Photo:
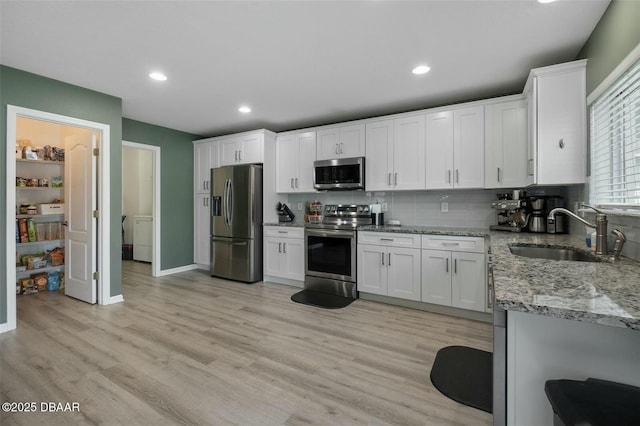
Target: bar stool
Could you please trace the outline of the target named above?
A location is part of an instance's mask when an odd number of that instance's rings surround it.
[[[554,412],[554,426],[602,426],[609,425],[613,426],[640,425],[640,388],[619,383],[597,379],[589,378],[584,381],[562,379],[556,380],[548,380],[545,384],[545,392]]]

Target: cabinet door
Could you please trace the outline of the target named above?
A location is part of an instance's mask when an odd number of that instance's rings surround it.
[[[527,186],[527,105],[525,100],[519,100],[487,106],[485,110],[485,188],[510,188]]]
[[[365,146],[365,124],[359,124],[357,125],[343,126],[339,128],[339,151],[340,157],[344,158],[359,157],[364,156],[366,151]]]
[[[264,163],[264,151],[263,134],[250,134],[238,137],[237,141],[238,149],[238,163],[242,164]]]
[[[329,128],[317,131],[317,160],[322,160],[338,158],[339,156],[339,132],[338,128]]]
[[[282,277],[282,243],[283,239],[277,238],[264,238],[264,275]]]
[[[425,115],[409,117],[394,120],[393,145],[393,189],[406,190],[410,190],[425,189]]]
[[[208,194],[197,194],[195,198],[194,213],[194,263],[207,268],[210,264],[210,198]]]
[[[453,265],[453,269],[451,291],[451,305],[460,308],[485,312],[486,299],[486,264],[485,255],[477,253],[456,252],[452,254]]]
[[[454,149],[453,153],[454,161],[454,187],[459,188],[484,188],[484,155],[484,109],[481,105],[476,107],[463,108],[454,111]]]
[[[420,249],[390,248],[387,255],[388,287],[388,296],[417,301],[421,301],[421,262]]]
[[[283,277],[294,280],[304,281],[304,239],[283,239],[283,254],[284,264],[282,267]]]
[[[195,193],[210,193],[210,169],[213,168],[218,167],[218,142],[211,142],[194,144],[194,187]]]
[[[427,114],[426,119],[426,189],[440,189],[451,188],[453,185],[453,140],[454,136],[453,123],[453,111],[442,111],[439,112]]]
[[[387,295],[387,261],[386,249],[378,246],[364,245],[357,245],[358,258],[357,275],[357,289],[364,292],[383,295]]]
[[[393,151],[394,125],[393,120],[386,120],[366,124],[366,153],[365,182],[367,191],[389,190],[393,186]]]
[[[240,147],[238,138],[231,138],[229,139],[222,140],[219,142],[220,158],[220,164],[221,166],[237,164],[239,160],[238,159],[238,155]]]
[[[537,78],[537,170],[538,174],[536,183],[541,185],[554,184],[569,184],[584,183],[586,172],[586,103],[585,74],[584,68],[576,71],[541,76]]]
[[[313,165],[316,158],[316,132],[306,132],[301,134],[297,135],[299,152],[298,159],[298,171],[295,177],[298,180],[294,182],[295,189],[300,192],[314,192],[313,183],[313,174],[314,170]]]
[[[451,272],[452,268],[451,255],[451,251],[429,250],[422,250],[422,260],[421,297],[422,301],[435,304],[451,306]]]
[[[276,191],[279,193],[286,193],[295,192],[294,180],[298,172],[299,153],[298,149],[299,147],[296,135],[286,135],[277,139],[276,144]]]

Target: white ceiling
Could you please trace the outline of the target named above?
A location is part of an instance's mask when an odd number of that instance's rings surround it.
[[[574,59],[609,4],[609,0],[561,0],[544,6],[534,0],[468,1],[242,1],[1,1],[0,6],[0,63],[122,98],[124,117],[207,136],[263,127],[279,131],[521,92],[530,69]],[[419,63],[427,63],[433,70],[424,76],[414,76],[410,70]],[[170,79],[163,83],[149,80],[148,73],[161,69]],[[244,116],[236,110],[242,104],[250,105],[254,112]]]

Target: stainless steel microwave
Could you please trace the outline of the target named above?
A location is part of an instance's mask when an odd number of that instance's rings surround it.
[[[364,190],[365,186],[365,157],[356,157],[354,158],[343,158],[328,160],[320,160],[314,162],[314,169],[313,180],[314,188],[318,190]]]

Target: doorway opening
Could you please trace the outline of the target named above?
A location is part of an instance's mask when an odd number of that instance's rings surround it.
[[[6,229],[7,236],[6,255],[7,323],[0,325],[0,333],[14,329],[17,325],[16,301],[19,278],[30,278],[32,273],[64,273],[65,294],[88,303],[108,304],[122,301],[122,296],[110,297],[110,218],[109,151],[110,129],[108,125],[30,109],[7,105],[7,142],[6,147],[7,182]],[[55,249],[63,254],[63,261],[54,262],[49,258],[38,260],[40,253],[44,257]],[[26,242],[20,234],[20,219],[30,219]],[[26,253],[27,265],[20,261]],[[23,205],[28,212],[21,211]],[[11,237],[17,231],[16,239]]]
[[[122,181],[127,183],[123,185],[122,200],[123,234],[123,259],[147,262],[151,262],[151,273],[153,277],[160,276],[161,265],[160,220],[160,147],[127,141],[122,141]]]

